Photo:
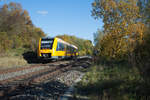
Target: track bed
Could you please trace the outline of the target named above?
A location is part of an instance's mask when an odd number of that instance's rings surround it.
[[[6,100],[10,99],[11,100],[17,100],[15,99],[24,100],[28,99],[35,100],[40,99],[49,100],[58,99],[64,92],[68,87],[68,86],[74,82],[70,80],[74,80],[83,73],[79,72],[80,71],[73,71],[73,69],[75,69],[79,67],[81,68],[82,67],[84,68],[89,66],[90,65],[90,61],[81,59],[79,59],[75,61],[71,60],[72,61],[61,61],[44,64],[39,64],[23,68],[18,68],[15,70],[13,69],[1,72],[0,73],[0,99]],[[15,73],[19,73],[18,75]]]

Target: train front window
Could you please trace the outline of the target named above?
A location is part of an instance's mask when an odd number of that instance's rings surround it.
[[[52,47],[54,39],[41,39],[41,49],[52,49]]]

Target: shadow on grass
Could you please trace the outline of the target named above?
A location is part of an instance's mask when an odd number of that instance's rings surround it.
[[[37,55],[38,54],[32,51],[27,51],[29,52],[26,52],[22,54],[24,59],[30,64],[34,64],[43,63],[47,63],[51,62],[51,60],[45,59],[38,59]]]
[[[37,58],[37,54],[36,53],[32,51],[27,51],[29,52],[26,52],[22,54],[24,59],[30,64],[33,63],[39,63],[39,60]]]
[[[77,91],[79,95],[90,96],[92,97],[92,100],[149,100],[150,98],[150,86],[145,84],[138,81],[132,81],[116,80],[104,80],[93,84],[89,84],[85,86],[84,86],[80,84],[77,85]]]
[[[7,91],[4,96],[0,97],[1,100],[50,100],[48,99],[52,100],[50,99],[55,100],[59,100],[60,97],[65,91],[68,87],[68,86],[64,84],[57,81],[50,81],[52,82],[37,84],[25,85],[21,85],[19,86],[14,90],[10,92],[8,91],[10,90],[5,90]]]

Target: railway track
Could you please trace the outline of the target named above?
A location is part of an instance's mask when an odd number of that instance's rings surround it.
[[[52,62],[44,64],[40,63],[41,64],[36,64],[28,66],[21,67],[8,69],[0,70],[0,75],[3,74],[14,72],[19,71],[26,69],[30,69],[35,67],[39,67],[48,65],[52,65],[61,64],[62,62],[62,64],[67,62],[69,61],[59,61],[57,62]]]
[[[68,61],[58,61],[60,62],[55,62],[44,64],[30,65],[32,66],[23,67],[14,69],[10,69],[2,71],[0,71],[0,84],[5,83],[14,79],[17,77],[26,75],[27,74],[34,73],[39,71],[40,72],[48,69],[52,69],[59,65],[66,64],[70,62]]]
[[[77,59],[77,61],[70,60],[72,61],[63,61],[53,62],[45,64],[40,64],[24,67],[15,69],[11,69],[6,71],[1,71],[0,74],[0,100],[13,100],[12,98],[17,95],[21,93],[24,94],[28,94],[23,92],[25,91],[29,91],[27,90],[33,87],[32,86],[35,88],[37,88],[36,84],[44,84],[48,82],[55,80],[56,76],[58,76],[70,70],[71,70],[71,68],[77,65],[78,67],[78,63],[80,63]],[[63,85],[62,84],[55,81],[54,81],[54,85],[55,84],[57,84],[55,89],[58,90],[62,91],[53,95],[60,96],[61,96],[64,91],[64,90],[66,87],[67,86]],[[12,77],[6,77],[2,79],[1,76],[6,75],[6,76],[9,75],[12,74]],[[14,73],[18,73],[16,72],[22,73],[20,74],[15,76],[15,75],[13,76]],[[80,65],[85,64],[85,62],[83,59],[80,59],[81,62],[83,60],[84,63],[83,63]],[[60,87],[58,88],[56,87],[60,85]],[[49,88],[53,88],[52,89],[54,88],[50,86]],[[27,97],[25,100],[28,99]],[[33,99],[34,98],[30,99],[33,100]],[[35,97],[34,100],[36,100]],[[32,70],[34,71],[29,71]],[[53,83],[49,83],[52,84],[53,84]]]
[[[58,61],[60,62],[56,62],[44,64],[39,64],[28,67],[22,68],[17,68],[16,70],[12,69],[14,70],[8,70],[0,73],[0,75],[3,75],[13,73],[17,73],[18,71],[22,71],[29,70],[35,68],[39,68],[43,67],[43,69],[39,69],[39,70],[23,74],[18,76],[14,76],[14,77],[2,80],[1,78],[0,85],[0,99],[6,99],[9,94],[10,93],[16,89],[22,87],[26,87],[32,84],[36,84],[37,83],[46,81],[48,79],[52,79],[56,76],[65,71],[69,70],[69,68],[71,68],[73,61]]]

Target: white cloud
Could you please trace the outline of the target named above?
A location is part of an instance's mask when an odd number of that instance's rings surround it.
[[[43,15],[47,15],[48,13],[48,11],[37,11],[38,14]]]

